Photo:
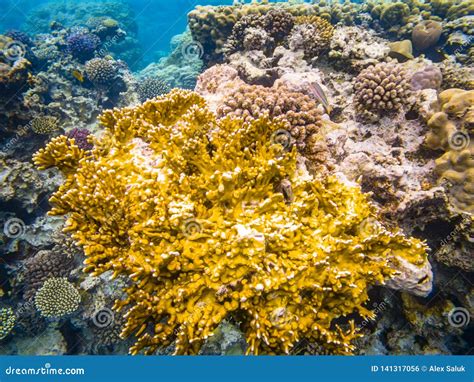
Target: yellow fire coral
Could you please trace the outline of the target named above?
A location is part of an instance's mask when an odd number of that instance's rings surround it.
[[[247,122],[234,118],[219,119],[207,109],[204,99],[193,92],[174,90],[169,95],[154,99],[134,108],[106,111],[100,120],[106,129],[104,136],[97,141],[91,155],[80,160],[74,173],[70,172],[66,182],[52,198],[52,215],[68,214],[67,229],[85,250],[87,271],[97,275],[110,270],[114,276],[127,275],[130,281],[125,300],[116,302],[116,309],[125,309],[127,321],[122,336],[135,335],[138,341],[130,350],[132,354],[144,351],[149,354],[175,340],[175,354],[195,354],[223,320],[230,317],[240,322],[248,343],[248,354],[289,353],[299,340],[306,339],[321,346],[326,353],[347,354],[353,350],[351,340],[359,334],[347,317],[353,313],[369,318],[373,314],[363,306],[368,300],[367,290],[370,286],[382,283],[396,273],[398,262],[408,262],[418,266],[426,260],[425,245],[416,239],[409,239],[397,230],[387,230],[376,221],[374,208],[358,186],[349,185],[334,177],[318,181],[297,169],[296,150],[274,142],[273,136],[285,126],[264,118]],[[51,145],[34,157],[37,163],[54,165],[59,156],[51,152]]]

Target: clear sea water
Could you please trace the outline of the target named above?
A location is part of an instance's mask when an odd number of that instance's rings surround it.
[[[122,2],[129,4],[133,8],[138,26],[138,33],[140,41],[145,50],[144,64],[151,62],[161,52],[165,52],[169,51],[169,47],[170,39],[175,35],[183,32],[186,27],[188,12],[198,5],[225,5],[232,4],[233,0],[130,0]],[[90,0],[12,0],[0,0],[0,31],[11,29],[21,29],[29,14],[48,3],[66,4],[71,3],[90,2]],[[110,0],[95,0],[96,3],[105,2],[110,2]]]

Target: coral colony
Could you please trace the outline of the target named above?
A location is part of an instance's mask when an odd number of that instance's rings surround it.
[[[171,40],[169,55],[144,63],[133,9],[123,2],[108,1],[104,7],[88,0],[67,8],[53,1],[30,13],[22,29],[0,34],[0,225],[0,353],[9,354],[465,354],[472,347],[466,334],[472,326],[474,254],[474,46],[474,6],[471,0],[446,1],[372,0],[361,3],[314,1],[310,3],[254,1],[223,6],[198,6],[188,14],[188,28]]]

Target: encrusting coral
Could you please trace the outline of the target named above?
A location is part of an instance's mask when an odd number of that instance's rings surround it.
[[[297,342],[305,338],[320,346],[325,353],[348,354],[354,349],[350,341],[358,335],[348,316],[355,313],[365,317],[374,316],[365,306],[368,288],[395,276],[398,262],[408,262],[417,267],[426,261],[426,246],[419,240],[405,237],[400,231],[386,228],[377,222],[375,208],[357,186],[335,177],[316,180],[297,167],[295,148],[275,143],[273,136],[285,126],[266,117],[247,122],[231,117],[219,119],[207,109],[203,98],[194,92],[174,90],[166,96],[154,99],[134,108],[117,109],[105,112],[100,120],[106,129],[102,138],[98,139],[90,156],[75,162],[75,171],[66,171],[67,181],[51,199],[53,215],[68,215],[66,229],[84,250],[86,270],[96,276],[110,270],[114,276],[127,275],[130,283],[124,300],[116,302],[116,309],[125,309],[127,321],[122,336],[135,335],[138,341],[130,350],[133,355],[143,350],[148,354],[175,340],[175,354],[195,354],[224,318],[231,317],[240,322],[248,343],[247,353],[289,353]],[[51,144],[33,158],[43,167],[56,165],[69,170],[71,162],[61,166],[61,158],[69,159],[67,153],[58,154]]]
[[[66,278],[50,278],[44,282],[43,286],[37,292],[34,299],[35,305],[37,309],[43,317],[54,318],[59,318],[72,313],[78,309],[81,299],[79,292]]]
[[[464,211],[472,213],[474,209],[474,162],[473,158],[474,152],[474,90],[468,91],[460,89],[449,89],[439,93],[439,110],[432,114],[427,123],[430,130],[426,137],[426,145],[433,149],[440,149],[446,152],[436,160],[436,172],[440,178],[441,184],[448,186],[452,199],[453,205]]]
[[[38,134],[43,134],[45,135],[53,133],[59,129],[58,123],[58,119],[56,117],[48,116],[41,116],[34,118],[31,123],[31,127],[34,132]]]

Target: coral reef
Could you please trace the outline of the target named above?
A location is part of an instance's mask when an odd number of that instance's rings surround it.
[[[439,93],[439,111],[433,113],[427,122],[430,130],[426,137],[426,144],[433,149],[441,149],[447,152],[436,160],[436,172],[440,178],[441,184],[448,188],[454,205],[461,210],[472,213],[474,209],[474,162],[473,158],[474,146],[472,141],[474,120],[474,91],[467,91],[460,89],[449,89]]]
[[[43,284],[36,294],[34,300],[36,307],[43,317],[54,318],[59,318],[72,313],[78,309],[81,299],[80,295],[76,288],[65,278],[48,278]]]
[[[161,58],[159,62],[150,64],[139,73],[139,80],[150,77],[158,77],[172,88],[179,88],[193,90],[196,84],[196,80],[203,66],[202,55],[202,46],[193,40],[190,32],[186,31],[185,33],[174,36],[171,42],[171,53],[166,57]]]
[[[116,78],[119,74],[118,69],[113,61],[108,59],[102,58],[95,58],[85,63],[85,70],[87,77],[90,81],[96,85],[110,85]]]
[[[149,99],[151,99],[164,94],[168,93],[171,89],[164,81],[159,78],[155,77],[147,77],[140,81],[137,85],[137,92],[139,96],[140,101],[144,102]]]
[[[244,85],[224,99],[217,113],[219,117],[234,116],[242,119],[248,122],[253,119],[257,119],[265,115],[281,124],[283,129],[279,138],[288,140],[287,146],[293,145],[293,139],[299,151],[313,163],[325,164],[326,152],[325,147],[318,138],[322,126],[321,113],[318,109],[317,103],[308,96],[304,94],[290,91],[283,87],[266,88],[261,86]]]
[[[6,308],[2,307],[1,309],[0,307],[0,340],[1,340],[7,337],[13,329],[15,325],[16,320],[16,316],[11,308]]]
[[[66,136],[71,139],[74,139],[75,143],[78,147],[78,148],[83,150],[86,151],[91,150],[93,147],[93,143],[91,143],[90,139],[91,135],[92,135],[90,131],[86,129],[81,129],[75,128],[67,132]]]
[[[425,20],[416,25],[413,29],[412,34],[412,38],[413,44],[416,49],[420,51],[424,51],[433,46],[437,44],[441,36],[442,32],[442,25],[438,22],[430,20]]]
[[[46,281],[52,278],[67,278],[74,267],[74,262],[72,254],[62,253],[56,250],[42,250],[25,261],[19,277],[22,279],[23,291],[23,299],[28,302],[33,300],[36,294]]]
[[[272,135],[285,125],[262,118],[247,123],[230,117],[217,120],[205,107],[205,100],[194,93],[175,90],[165,97],[155,99],[135,108],[105,112],[101,120],[108,131],[94,150],[96,158],[79,162],[74,173],[67,172],[68,180],[51,200],[54,215],[70,214],[66,228],[85,250],[87,271],[97,275],[110,270],[116,275],[126,274],[132,284],[126,290],[128,296],[115,307],[128,309],[124,335],[137,332],[138,340],[130,352],[152,352],[176,337],[176,353],[196,353],[220,322],[230,314],[239,318],[246,336],[249,353],[288,353],[300,338],[307,338],[329,353],[346,354],[352,351],[351,340],[357,336],[353,324],[333,327],[334,321],[354,313],[370,318],[371,312],[364,308],[368,287],[397,275],[397,266],[405,261],[417,268],[426,262],[425,246],[419,240],[406,238],[399,230],[389,230],[376,221],[376,212],[360,189],[334,177],[318,180],[295,172],[297,164],[294,152],[273,141]],[[35,162],[54,164],[49,158],[56,156],[49,146],[35,157]]]
[[[68,52],[78,59],[84,62],[86,60],[92,58],[95,52],[98,48],[100,44],[100,38],[94,34],[83,31],[77,31],[69,35],[66,40]]]
[[[41,116],[33,119],[31,123],[31,128],[34,133],[47,135],[56,132],[59,128],[58,124],[58,120],[56,117],[48,116]]]
[[[407,75],[402,66],[395,64],[380,63],[363,70],[357,77],[354,85],[355,91],[354,100],[357,109],[361,112],[367,112],[373,114],[377,114],[401,110],[405,104],[407,104],[410,93],[411,86],[407,79]]]

